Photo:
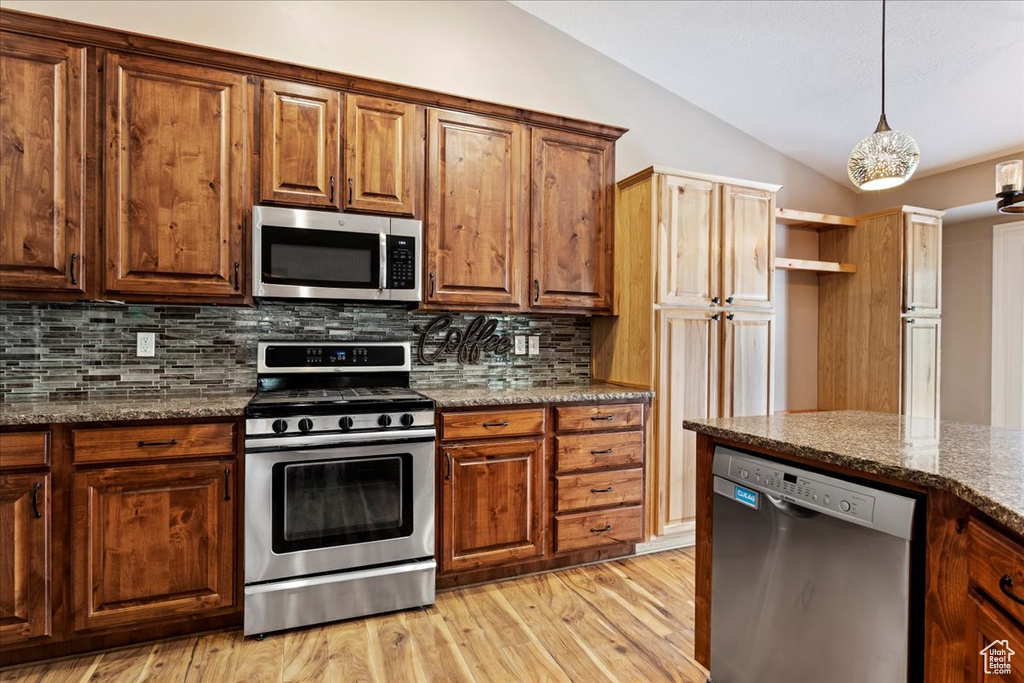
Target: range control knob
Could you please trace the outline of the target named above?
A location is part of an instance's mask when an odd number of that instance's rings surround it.
[[[401,416],[400,421],[402,426],[407,428],[412,426],[414,422],[414,418],[412,414],[406,413]]]
[[[392,419],[390,415],[384,414],[378,418],[378,425],[381,427],[389,427],[392,423]]]
[[[312,430],[313,426],[312,420],[308,418],[303,418],[298,422],[298,427],[301,432],[307,433]]]
[[[348,416],[339,418],[339,428],[345,431],[351,430],[354,424],[353,418]]]
[[[849,512],[851,508],[851,504],[845,500],[841,500],[839,504],[840,509],[844,512]]]
[[[280,434],[286,431],[288,427],[287,421],[280,419],[276,419],[272,424],[272,430],[276,433]]]

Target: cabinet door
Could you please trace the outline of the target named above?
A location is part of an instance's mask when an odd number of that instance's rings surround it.
[[[246,199],[246,79],[240,74],[139,56],[107,54],[105,70],[106,88],[106,223],[104,227],[107,264],[105,287],[109,293],[227,297],[241,297],[243,216]]]
[[[1024,683],[1024,667],[1021,656],[1024,652],[1024,628],[1002,612],[975,591],[970,590],[967,614],[968,633],[966,658],[967,670],[967,682],[972,683]]]
[[[0,159],[0,288],[9,289],[85,292],[85,254],[85,90],[86,50],[50,40],[0,32],[0,132],[2,148]]]
[[[937,217],[908,213],[904,215],[904,311],[917,316],[939,315],[941,308],[941,220]]]
[[[903,335],[902,414],[909,417],[935,419],[939,419],[940,320],[936,318],[904,318],[903,323]]]
[[[612,297],[612,274],[614,144],[608,141],[576,134],[534,128],[532,135],[533,176],[531,193],[532,211],[530,303],[534,309],[591,310],[595,312],[610,312]]]
[[[774,315],[770,313],[744,312],[726,313],[724,324],[722,400],[722,416],[727,417],[771,415],[773,411],[774,369],[773,365]]]
[[[0,641],[9,644],[51,634],[50,563],[50,474],[0,475]]]
[[[658,420],[657,427],[656,487],[659,505],[656,535],[668,535],[684,530],[683,525],[692,520],[696,513],[696,433],[682,428],[683,418],[719,418],[720,340],[721,314],[706,310],[684,310],[662,309],[658,314],[658,361],[659,375],[656,398]]]
[[[428,113],[427,224],[427,302],[448,305],[486,306],[517,309],[522,307],[523,291],[521,274],[528,224],[525,187],[528,170],[524,133],[521,124],[471,115],[430,109]]]
[[[342,189],[339,185],[341,160],[340,131],[341,93],[331,89],[264,78],[262,87],[261,132],[261,193],[263,201],[318,207],[340,208]]]
[[[422,110],[412,104],[363,95],[346,95],[345,135],[347,184],[346,205],[348,209],[399,215],[413,215],[417,213],[419,195],[421,188],[424,143],[420,116]]]
[[[720,252],[718,194],[715,183],[675,176],[664,176],[662,180],[659,227],[658,301],[663,304],[710,306],[719,304],[720,268]]]
[[[542,439],[521,439],[443,446],[440,464],[443,479],[442,550],[442,567],[444,571],[467,570],[506,564],[539,557],[543,554],[543,475],[544,447]]]
[[[236,503],[234,461],[227,461],[109,468],[75,472],[72,477],[72,561],[74,629],[80,630],[130,626],[140,622],[190,616],[234,606],[234,535]]]
[[[771,308],[773,304],[773,279],[775,194],[771,192],[724,184],[721,188],[723,211],[723,285],[724,303],[735,307],[756,308]]]

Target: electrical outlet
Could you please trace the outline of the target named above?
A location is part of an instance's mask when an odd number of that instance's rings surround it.
[[[137,357],[151,357],[155,356],[155,333],[149,332],[141,332],[137,334]]]
[[[525,335],[516,335],[514,338],[514,351],[515,355],[526,355],[527,351],[527,339]]]
[[[533,356],[540,354],[540,336],[529,336],[529,355]]]

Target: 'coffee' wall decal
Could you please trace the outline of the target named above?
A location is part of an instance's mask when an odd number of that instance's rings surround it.
[[[496,356],[506,355],[513,347],[513,340],[511,336],[496,333],[497,321],[481,316],[472,320],[464,331],[452,327],[453,316],[443,315],[435,318],[427,324],[414,326],[414,331],[420,334],[418,345],[418,361],[424,364],[434,364],[444,356],[454,354],[460,364],[472,364],[480,362],[482,353],[489,352]],[[432,336],[441,337],[434,351],[428,353],[426,348]]]

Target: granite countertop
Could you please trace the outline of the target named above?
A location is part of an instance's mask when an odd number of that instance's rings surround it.
[[[194,396],[128,400],[123,398],[111,399],[94,398],[87,400],[0,404],[0,426],[83,422],[172,419],[237,416],[242,415],[252,393],[216,396]]]
[[[947,421],[910,420],[894,414],[854,411],[825,412],[683,421],[683,427],[719,438],[918,484],[949,491],[1024,536],[1024,431]]]
[[[487,387],[466,387],[458,389],[436,389],[418,388],[419,392],[434,400],[438,408],[482,407],[491,406],[578,402],[587,401],[610,401],[651,399],[655,394],[651,391],[598,382],[589,383]]]

